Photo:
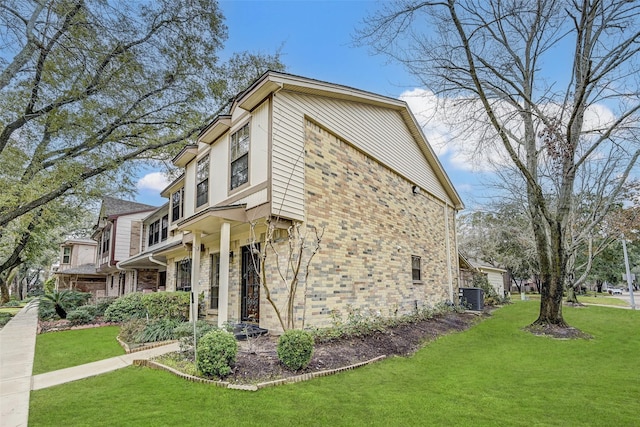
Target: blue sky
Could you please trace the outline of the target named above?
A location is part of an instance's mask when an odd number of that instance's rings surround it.
[[[367,47],[353,47],[353,33],[366,16],[378,9],[380,3],[373,0],[345,0],[341,1],[313,0],[291,0],[287,1],[271,0],[254,1],[246,0],[221,0],[220,5],[225,17],[229,35],[222,57],[232,52],[246,50],[271,54],[280,48],[288,72],[294,74],[348,86],[395,98],[416,88],[415,79],[399,65],[389,63],[385,57],[371,55]],[[457,166],[451,162],[446,154],[440,153],[441,162],[467,205],[477,183],[477,175]],[[167,201],[159,196],[157,188],[162,187],[161,175],[146,176],[147,185],[139,185],[137,201],[158,205]],[[146,167],[141,173],[141,177],[154,171]]]

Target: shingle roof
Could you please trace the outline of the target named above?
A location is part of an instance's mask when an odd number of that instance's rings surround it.
[[[132,213],[153,210],[157,208],[156,206],[148,205],[136,202],[113,198],[114,197],[105,196],[102,201],[102,215],[108,217],[114,215],[118,215],[128,213]]]
[[[58,274],[69,275],[71,274],[76,275],[103,275],[100,273],[98,273],[95,264],[84,264],[79,266],[55,272],[54,274]]]

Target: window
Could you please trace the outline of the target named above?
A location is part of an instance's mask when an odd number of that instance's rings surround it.
[[[185,259],[176,263],[176,291],[191,291],[191,259]]]
[[[167,239],[168,235],[168,215],[166,215],[162,217],[161,222],[161,241],[163,241]]]
[[[159,229],[160,224],[159,220],[150,224],[148,230],[148,246],[156,245],[159,241],[160,230]]]
[[[199,160],[197,164],[196,179],[197,183],[196,192],[196,207],[202,206],[204,204],[208,202],[208,194],[209,162],[209,155]]]
[[[110,227],[105,227],[103,231],[102,238],[102,250],[101,252],[103,256],[107,254],[108,254],[110,246]]]
[[[181,218],[183,214],[183,190],[182,188],[177,191],[171,195],[171,202],[172,208],[171,221],[174,222]]]
[[[71,254],[72,248],[70,247],[64,247],[63,250],[62,264],[70,264],[71,260]]]
[[[168,236],[168,215],[164,215],[161,219],[155,221],[149,225],[148,232],[148,246],[151,246],[157,244],[162,241],[166,240]]]
[[[249,125],[248,123],[231,136],[231,172],[230,189],[232,190],[248,182],[248,162],[249,144],[250,140],[249,135]]]
[[[412,256],[412,280],[415,281],[421,281],[421,258],[418,256]]]
[[[218,309],[219,305],[219,258],[220,260],[219,254],[212,254],[211,257],[211,262],[210,295],[210,309]]]

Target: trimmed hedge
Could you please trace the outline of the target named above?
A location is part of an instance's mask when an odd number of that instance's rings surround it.
[[[190,294],[187,292],[158,292],[146,294],[137,292],[128,294],[119,298],[109,305],[104,314],[105,320],[113,322],[123,322],[132,319],[140,318],[159,319],[169,319],[181,322],[187,320],[189,315]]]
[[[277,346],[277,354],[280,361],[288,368],[292,370],[299,370],[307,367],[311,360],[314,346],[314,340],[313,336],[310,332],[301,330],[287,330],[284,334],[280,336]]]
[[[223,377],[231,373],[231,367],[235,364],[238,350],[238,344],[233,334],[224,330],[219,329],[206,333],[199,341],[197,351],[197,369],[204,375],[210,377]]]

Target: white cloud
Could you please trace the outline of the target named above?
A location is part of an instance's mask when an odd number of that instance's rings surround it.
[[[137,189],[142,190],[151,190],[159,192],[168,186],[169,182],[166,176],[160,172],[153,172],[145,175],[139,179],[136,185]]]

